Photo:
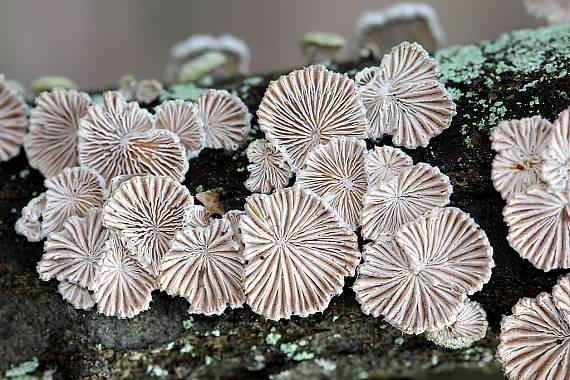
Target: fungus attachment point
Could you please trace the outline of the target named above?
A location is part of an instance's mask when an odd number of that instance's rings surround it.
[[[10,87],[6,82],[4,75],[0,74],[0,162],[8,160],[18,155],[26,133],[27,123],[25,102]]]
[[[280,189],[286,186],[293,175],[281,152],[275,146],[264,139],[259,139],[251,142],[247,149],[247,156],[250,163],[247,167],[249,173],[249,177],[245,183],[245,187],[252,192],[270,193],[272,189]]]
[[[305,317],[325,309],[333,296],[342,292],[345,277],[353,274],[360,257],[356,236],[350,228],[344,225],[320,198],[296,186],[278,191],[270,195],[255,194],[249,197],[246,204],[246,212],[240,223],[246,262],[245,289],[247,300],[253,311],[271,320],[287,319],[294,315]]]

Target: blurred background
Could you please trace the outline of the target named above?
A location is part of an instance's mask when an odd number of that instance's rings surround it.
[[[225,0],[192,1],[184,0],[0,0],[0,72],[27,85],[33,80],[43,75],[64,75],[76,82],[83,89],[100,88],[115,84],[122,75],[133,74],[138,77],[162,79],[171,46],[192,34],[205,33],[216,35],[229,33],[245,40],[251,50],[251,72],[258,73],[286,70],[304,63],[299,45],[305,33],[314,30],[341,34],[350,42],[355,22],[363,12],[377,10],[398,2],[386,0],[291,0],[284,1],[250,0],[231,1]],[[446,33],[448,45],[477,41],[495,37],[503,32],[540,25],[544,22],[526,14],[521,0],[423,0],[435,8]],[[349,47],[342,54],[348,59]]]

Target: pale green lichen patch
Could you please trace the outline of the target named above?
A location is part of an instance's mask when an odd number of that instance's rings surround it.
[[[443,83],[453,82],[469,84],[481,75],[485,59],[482,53],[481,48],[475,45],[464,45],[462,46],[454,46],[438,50],[435,55],[435,57],[439,64],[441,69],[441,74],[439,80]]]
[[[166,89],[162,90],[159,96],[160,101],[163,102],[167,100],[179,99],[182,100],[196,102],[200,96],[209,89],[198,87],[192,83],[185,83],[183,84],[176,84],[172,85]]]
[[[275,328],[271,328],[270,332],[265,338],[265,342],[269,345],[273,346],[278,343],[282,336],[278,333],[276,332]],[[255,209],[254,214],[257,209],[253,207],[250,208]],[[261,218],[261,215],[258,215],[259,218]]]
[[[32,360],[25,362],[15,366],[11,366],[5,373],[5,377],[9,379],[19,379],[17,380],[32,379],[36,377],[29,376],[36,371],[39,366],[39,361],[35,356]]]
[[[188,319],[182,321],[183,327],[184,329],[188,331],[192,329],[193,325],[193,321],[194,321],[193,317],[189,317]]]

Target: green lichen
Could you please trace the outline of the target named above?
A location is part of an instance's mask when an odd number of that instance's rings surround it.
[[[15,366],[11,366],[5,373],[5,378],[13,379],[22,380],[35,378],[30,376],[30,374],[34,373],[39,366],[39,361],[35,356],[32,360],[24,362],[20,364]]]
[[[182,82],[197,81],[205,77],[228,62],[228,59],[225,54],[217,51],[209,51],[197,57],[186,63],[180,68],[179,79]]]
[[[303,352],[296,353],[293,357],[293,360],[296,361],[304,361],[313,359],[315,355],[313,353],[305,351],[301,351]]]
[[[289,357],[292,357],[295,353],[299,345],[295,343],[282,343],[280,346],[280,351],[284,354]]]
[[[149,365],[147,368],[147,374],[151,376],[152,377],[164,378],[168,377],[168,371],[164,369],[157,365]]]
[[[438,50],[435,57],[439,64],[441,69],[441,75],[439,79],[442,83],[452,82],[469,84],[481,75],[485,59],[480,48],[475,45],[463,45],[461,46],[454,46]]]
[[[270,333],[265,337],[265,341],[268,345],[273,346],[277,344],[281,338],[281,334],[275,332],[275,328],[271,328]],[[254,207],[250,205],[250,209],[261,219],[262,219],[261,213]]]
[[[189,318],[185,320],[182,322],[183,326],[184,329],[188,331],[192,329],[193,325],[193,317],[189,317]]]
[[[182,354],[193,353],[194,349],[194,346],[188,343],[187,343],[180,349],[180,353]]]
[[[207,91],[207,89],[198,87],[192,83],[186,83],[184,84],[175,84],[162,91],[159,96],[160,101],[163,102],[167,100],[176,99],[195,102],[197,101],[199,97]]]
[[[52,76],[50,75],[41,77],[33,81],[31,85],[32,91],[36,94],[46,91],[50,91],[55,88],[61,88],[67,90],[76,89],[79,87],[72,80],[66,77],[60,76]]]

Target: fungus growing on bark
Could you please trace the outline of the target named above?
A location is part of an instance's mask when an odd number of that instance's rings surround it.
[[[48,75],[35,79],[31,84],[31,88],[33,93],[37,95],[41,94],[43,92],[50,91],[56,88],[59,88],[65,90],[74,90],[78,89],[77,84],[70,79],[63,76]]]
[[[425,333],[426,338],[431,341],[440,346],[451,349],[461,349],[470,347],[475,342],[485,337],[488,325],[485,311],[479,303],[466,299],[458,313],[456,321],[450,325],[440,330]]]
[[[329,203],[334,210],[339,213],[341,218],[355,230],[359,223],[359,216],[362,210],[363,197],[367,190],[367,183],[364,168],[364,163],[366,152],[366,143],[362,140],[351,138],[333,138],[328,144],[318,146],[309,154],[305,167],[297,173],[296,185],[310,190]]]
[[[272,320],[287,319],[294,315],[305,317],[325,309],[333,296],[342,292],[345,277],[353,275],[360,258],[356,236],[350,227],[344,224],[322,199],[297,186],[276,191],[272,195],[254,194],[248,198],[245,206],[246,212],[240,223],[246,262],[245,287],[247,302],[254,312]]]
[[[153,274],[157,274],[160,267],[160,263],[163,256],[168,250],[176,232],[183,227],[185,210],[193,205],[193,199],[187,188],[168,177],[158,176],[137,176],[123,182],[104,205],[104,225],[119,232],[122,237],[126,238],[127,244],[138,261]]]
[[[60,281],[65,281],[92,290],[96,269],[102,254],[103,247],[108,237],[108,231],[102,226],[101,209],[97,208],[91,208],[84,217],[73,216],[66,221],[60,231],[50,234],[44,246],[44,253],[37,266],[40,279],[48,281],[54,278]]]
[[[539,18],[545,18],[550,24],[561,23],[565,23],[570,22],[570,2],[567,0],[524,0],[524,3],[527,13]]]
[[[567,275],[560,278],[557,283],[554,287],[552,291],[552,296],[555,304],[558,309],[566,313],[570,313],[570,276]]]
[[[380,71],[380,67],[372,66],[370,67],[366,67],[360,71],[355,74],[355,82],[358,87],[362,87],[369,83]]]
[[[178,181],[182,181],[188,168],[185,149],[176,135],[166,130],[153,128],[153,117],[149,112],[142,108],[135,102],[126,102],[121,94],[116,92],[105,92],[104,97],[104,103],[103,107],[96,105],[90,107],[87,114],[80,122],[78,149],[79,153],[79,163],[83,166],[95,169],[108,181],[116,176],[126,174],[138,174],[142,173],[168,176]]]
[[[134,100],[140,103],[147,104],[153,103],[159,96],[163,89],[162,83],[155,79],[148,79],[138,80],[132,75],[126,75],[119,79],[118,86],[118,91],[122,94],[126,101],[132,101]]]
[[[359,89],[369,122],[368,135],[374,138],[378,138],[385,134],[391,134],[393,144],[413,149],[419,146],[425,147],[431,138],[437,135],[450,126],[452,118],[455,114],[455,105],[445,87],[435,79],[439,74],[439,68],[437,64],[419,44],[402,42],[383,58],[378,72],[367,84]]]
[[[79,285],[75,284],[69,282],[64,280],[59,283],[58,287],[58,291],[62,296],[64,300],[68,302],[76,309],[84,310],[88,310],[92,308],[95,304],[94,298],[92,293],[87,289]]]
[[[383,315],[386,321],[406,333],[419,334],[428,331],[437,331],[455,322],[466,296],[478,291],[490,278],[493,265],[492,250],[485,234],[469,215],[456,208],[443,208],[435,211],[406,224],[399,229],[394,240],[384,240],[372,243],[365,247],[363,264],[359,267],[357,279],[353,287],[363,312],[375,316]]]
[[[206,140],[206,147],[216,149],[236,150],[244,141],[251,127],[250,123],[251,117],[247,107],[240,98],[231,94],[224,90],[210,90],[199,97],[197,103],[198,113],[202,121]]]
[[[309,154],[316,146],[328,143],[333,137],[350,137],[361,138],[365,137],[367,124],[365,112],[354,82],[345,75],[329,71],[325,67],[317,65],[300,70],[294,71],[289,74],[271,82],[265,93],[258,110],[258,122],[267,139],[281,151],[294,172],[303,168]]]
[[[42,240],[46,237],[42,227],[42,215],[45,208],[46,200],[45,193],[41,193],[40,195],[31,199],[25,207],[23,207],[20,218],[16,221],[15,228],[16,233],[25,237],[26,237],[29,242],[38,242]]]
[[[361,214],[362,238],[375,240],[393,236],[401,225],[412,221],[421,215],[434,209],[442,207],[449,203],[450,197],[453,191],[448,177],[440,172],[438,168],[424,163],[419,163],[405,170],[397,177],[389,182],[385,182],[376,187],[370,187],[364,198],[363,207]]]
[[[66,167],[73,167],[77,165],[78,160],[77,145],[79,121],[86,113],[91,101],[90,97],[85,93],[57,88],[49,92],[43,92],[35,101],[35,108],[31,111],[29,131],[24,140],[24,146],[30,166],[40,171],[46,177],[56,176]]]
[[[500,192],[502,197],[506,199],[513,195],[541,182],[540,173],[541,158],[540,154],[547,144],[549,140],[552,124],[538,116],[533,117],[517,120],[503,121],[495,128],[491,134],[492,148],[498,152],[493,161],[491,176],[496,190]]]
[[[413,165],[412,159],[405,153],[402,150],[388,146],[376,146],[373,150],[369,151],[365,158],[365,172],[367,176],[368,184],[371,187],[375,187],[379,186],[383,183],[389,182],[400,175],[404,171]]]
[[[247,151],[247,156],[250,163],[247,167],[249,176],[244,186],[251,192],[270,193],[272,189],[280,189],[286,186],[292,176],[292,173],[282,154],[275,146],[264,139],[258,139],[249,144]]]
[[[231,210],[224,214],[222,219],[227,220],[230,224],[232,228],[233,232],[233,236],[234,240],[238,243],[240,251],[243,251],[243,244],[241,232],[240,227],[241,220],[245,212],[238,210]]]
[[[9,160],[19,154],[26,132],[27,125],[26,112],[26,106],[23,100],[7,84],[4,75],[0,74],[0,162]]]
[[[301,47],[305,60],[308,64],[325,63],[335,61],[340,52],[346,44],[345,38],[337,34],[322,32],[309,32],[304,35],[301,45]]]
[[[500,343],[497,350],[497,357],[501,363],[506,376],[510,379],[516,380],[533,379],[537,380],[560,379],[566,379],[570,376],[568,364],[570,360],[568,346],[570,342],[570,327],[567,316],[562,313],[556,306],[551,295],[547,293],[541,293],[535,298],[522,298],[512,309],[512,315],[503,318],[501,325]]]
[[[101,207],[108,195],[104,180],[98,173],[93,170],[81,167],[64,168],[61,173],[53,177],[47,178],[44,183],[47,190],[45,194],[46,199],[45,208],[43,211],[43,220],[42,227],[43,233],[48,237],[50,233],[60,231],[67,219],[73,216],[84,217],[92,207]]]
[[[553,124],[548,143],[542,151],[542,156],[543,162],[541,168],[541,175],[543,180],[551,186],[554,190],[561,191],[570,192],[570,107],[561,113]]]
[[[96,274],[94,298],[97,304],[98,312],[108,316],[115,316],[119,318],[131,318],[148,309],[152,298],[151,292],[156,288],[156,278],[137,261],[123,239],[117,234],[111,233],[103,251],[99,269]]]
[[[177,135],[186,149],[187,158],[190,159],[198,156],[205,144],[205,136],[203,126],[203,122],[199,115],[197,107],[194,104],[180,100],[174,100],[163,103],[155,108],[157,121],[155,127],[169,130]]]
[[[399,3],[375,12],[366,12],[358,19],[354,31],[354,58],[357,60],[361,58],[374,58],[378,59],[393,46],[403,41],[417,42],[425,46],[428,51],[434,51],[445,43],[445,35],[438,18],[436,11],[430,5],[422,3]]]
[[[196,313],[208,315],[220,315],[228,306],[234,308],[241,307],[245,301],[245,296],[243,286],[245,260],[239,250],[239,244],[233,240],[233,229],[228,221],[221,219],[215,219],[206,227],[187,228],[177,233],[171,248],[163,258],[161,268],[160,281],[161,289],[173,296],[183,296],[190,304],[189,313]]]
[[[503,212],[504,220],[509,229],[507,239],[512,248],[522,257],[528,260],[536,267],[545,271],[560,268],[570,268],[570,208],[567,194],[554,191],[541,184],[530,187],[522,193],[518,193],[508,199]]]

